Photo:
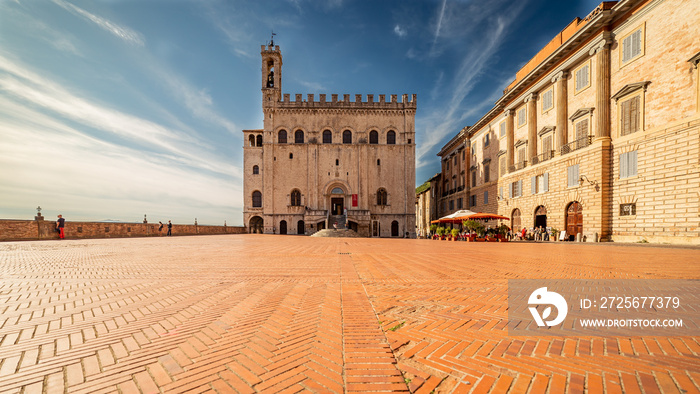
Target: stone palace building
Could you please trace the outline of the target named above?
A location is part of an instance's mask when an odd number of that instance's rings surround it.
[[[352,102],[349,93],[342,96],[321,94],[317,101],[313,94],[296,94],[292,101],[289,94],[282,95],[282,55],[279,48],[272,43],[261,46],[262,66],[262,105],[265,128],[258,130],[244,130],[244,222],[252,233],[310,234],[321,229],[347,226],[364,236],[381,237],[415,237],[415,127],[416,95],[403,95],[400,102],[396,95],[387,96],[367,94],[365,102],[362,95],[357,94]]]
[[[442,162],[441,176],[432,178],[431,186],[435,191],[436,216],[440,217],[460,209],[496,213],[509,217],[513,228],[552,227],[566,232],[567,239],[637,242],[641,241],[700,244],[700,37],[700,2],[692,0],[623,0],[616,2],[603,2],[585,18],[572,21],[522,68],[494,106],[471,126],[464,128],[438,152]]]

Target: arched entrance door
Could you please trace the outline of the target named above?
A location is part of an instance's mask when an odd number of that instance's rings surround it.
[[[512,211],[511,220],[512,230],[513,232],[517,232],[522,229],[521,220],[521,214],[520,210],[516,208]]]
[[[399,225],[398,221],[392,221],[391,226],[391,236],[394,237],[398,237],[399,235]]]
[[[303,220],[299,220],[297,224],[297,234],[301,234],[301,235],[305,234],[305,223]]]
[[[536,210],[535,211],[535,218],[534,222],[536,228],[541,226],[545,230],[547,226],[547,212],[545,207],[543,206],[538,206]]]
[[[281,220],[283,221],[280,221],[280,234],[287,234],[287,223],[285,220]]]
[[[334,187],[331,192],[331,215],[344,215],[344,210],[345,192],[339,187]]]
[[[583,232],[583,223],[582,206],[579,202],[575,201],[570,203],[567,207],[566,214],[566,232],[567,236],[570,241],[574,241],[576,239],[576,235]]]
[[[249,233],[255,233],[259,234],[263,233],[263,220],[261,217],[257,216],[252,216],[249,222]]]

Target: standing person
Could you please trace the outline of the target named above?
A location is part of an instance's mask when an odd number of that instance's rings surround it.
[[[167,236],[171,236],[172,235],[171,231],[172,233],[172,224],[170,220],[168,222],[167,229],[168,227]]]
[[[526,239],[526,235],[527,231],[526,227],[523,227],[521,234],[521,240],[525,240]]]
[[[159,226],[158,230],[159,232],[159,236],[162,236],[162,232],[164,225],[161,220],[160,222],[159,220]]]
[[[64,239],[64,232],[65,220],[62,216],[61,214],[58,215],[58,219],[56,222],[56,228],[59,233],[59,237],[60,239]]]

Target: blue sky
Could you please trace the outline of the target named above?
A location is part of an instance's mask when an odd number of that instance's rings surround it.
[[[102,220],[141,221],[146,213],[150,221],[171,220],[176,223],[242,224],[242,129],[262,128],[259,51],[274,29],[283,57],[283,93],[370,94],[418,94],[416,184],[420,184],[440,169],[436,153],[456,132],[480,118],[497,100],[518,69],[575,17],[584,17],[599,3],[595,1],[493,0],[488,1],[336,0],[205,1],[121,0],[85,1],[72,0],[0,0],[0,218],[31,219],[38,204],[50,220],[60,212],[69,220]]]

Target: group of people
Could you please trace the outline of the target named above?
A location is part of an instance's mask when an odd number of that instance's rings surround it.
[[[64,230],[65,228],[65,220],[60,213],[55,225],[55,231],[59,234],[59,239],[65,239],[65,234]],[[167,229],[167,236],[172,236],[172,224],[170,220],[168,220]],[[162,231],[165,226],[160,220],[159,222],[159,226],[158,230],[160,235],[162,235]]]
[[[539,226],[530,231],[524,226],[521,231],[514,233],[513,234],[510,230],[508,234],[510,240],[518,239],[521,240],[549,241],[552,234],[550,228],[544,228],[543,226]]]

